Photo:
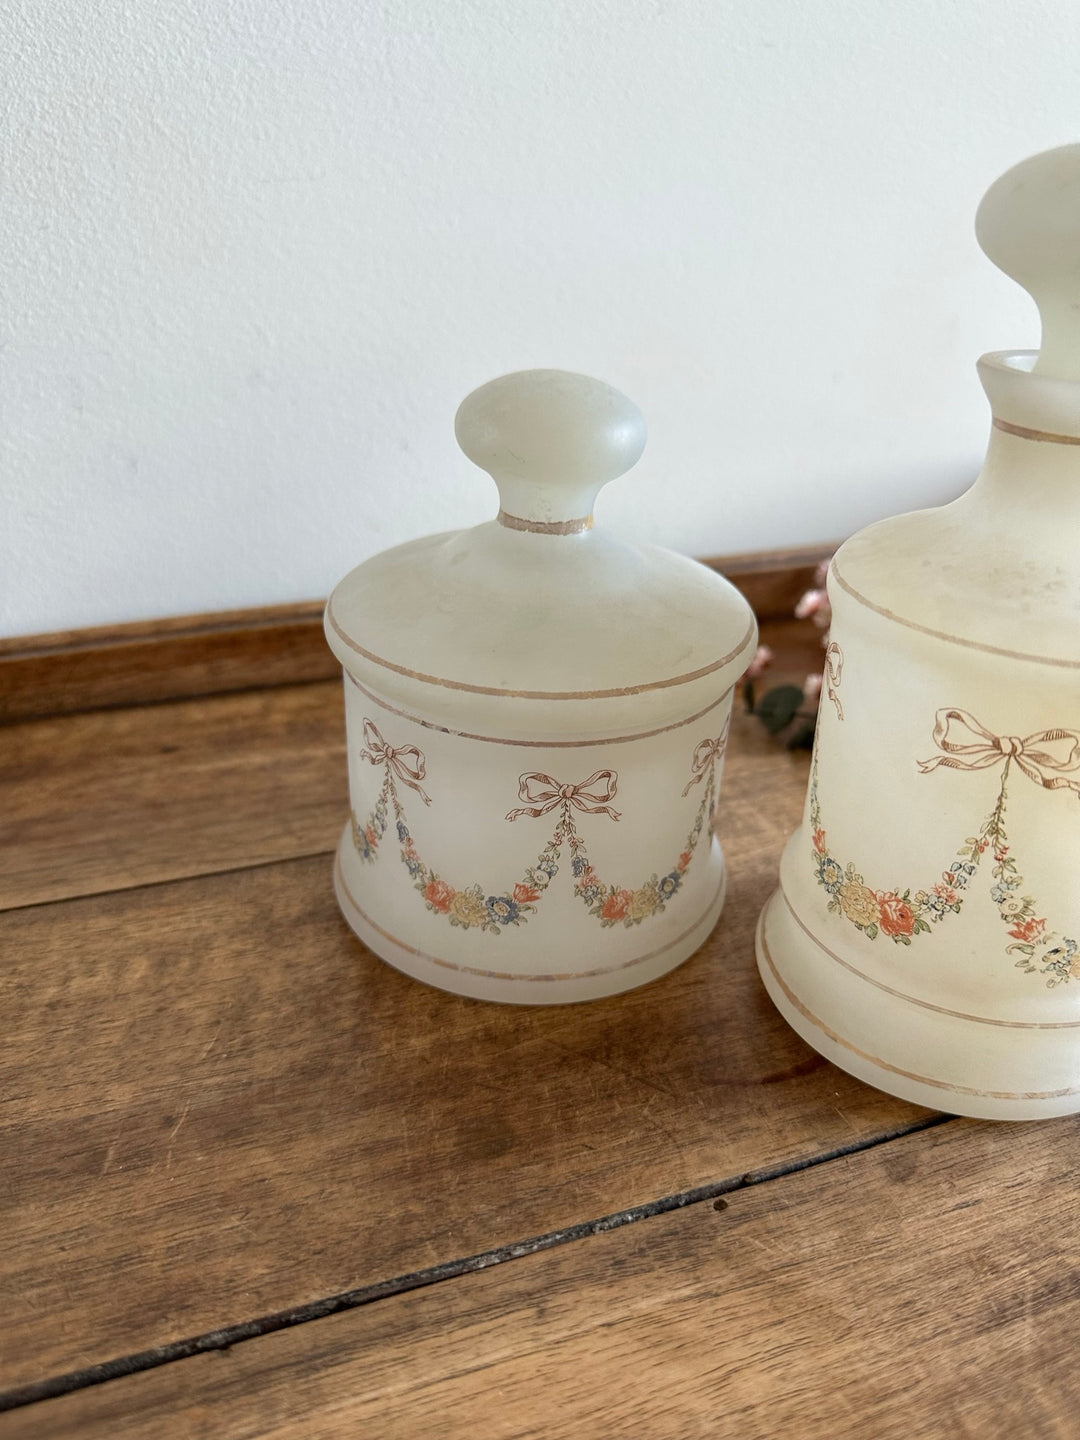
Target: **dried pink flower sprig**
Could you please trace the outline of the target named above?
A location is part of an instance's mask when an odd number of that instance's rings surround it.
[[[774,658],[774,652],[771,647],[765,644],[760,644],[747,670],[744,678],[749,681],[758,680],[770,666]]]
[[[829,562],[825,562],[816,569],[813,588],[805,592],[796,604],[794,614],[797,619],[812,619],[815,626],[825,632],[823,644],[828,645],[828,631],[832,621],[831,604],[825,588]]]
[[[823,687],[823,675],[818,672],[807,675],[802,687],[795,685],[779,686],[756,698],[756,684],[770,667],[775,655],[769,645],[759,645],[745,676],[744,694],[748,711],[758,715],[770,734],[777,735],[788,730],[788,748],[808,748],[812,746],[817,712]],[[823,562],[815,571],[813,587],[801,596],[794,610],[795,619],[810,620],[822,632],[821,643],[827,648],[832,617],[830,601],[825,586],[829,562]]]

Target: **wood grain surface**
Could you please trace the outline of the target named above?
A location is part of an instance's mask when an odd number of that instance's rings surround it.
[[[378,1436],[382,1440],[591,1440],[797,1437],[801,1440],[1071,1440],[1077,1433],[1080,1378],[1068,1345],[1080,1312],[1080,1235],[1075,1219],[1075,1160],[1080,1128],[1076,1119],[1007,1127],[960,1120],[728,1195],[719,1210],[707,1202],[265,1338],[101,1386],[13,1415],[9,1440],[36,1437],[34,1409],[54,1440],[171,1436],[184,1440],[332,1440],[345,1436]]]
[[[324,682],[30,720],[4,728],[0,742],[0,910],[330,851],[335,845],[348,807],[342,686],[337,678]],[[729,767],[729,794],[754,793],[762,784],[789,791],[795,805],[804,777],[794,778],[791,759],[763,738],[758,725],[739,712],[734,716],[737,756]],[[790,621],[767,628],[778,658],[768,684],[799,676],[821,665],[821,648],[811,627]]]
[[[802,808],[807,762],[776,751],[746,719],[739,721],[725,778],[723,830],[740,838],[731,853],[732,900],[712,941],[679,971],[637,992],[584,1006],[520,1010],[465,1001],[411,982],[368,954],[339,919],[325,855],[9,911],[0,917],[8,1005],[0,1064],[0,1235],[0,1389],[9,1389],[601,1217],[644,1202],[889,1134],[926,1113],[873,1091],[825,1065],[776,1016],[757,980],[751,939],[757,914],[774,881],[778,850]],[[212,807],[229,782],[220,775],[199,804]],[[246,749],[235,748],[236,767],[252,764]]]
[[[974,1409],[931,1369],[934,1331],[917,1291],[982,1263],[947,1219],[946,1192],[983,1165],[991,1194],[1007,1185],[979,1135],[1006,1133],[959,1123],[894,1140],[939,1118],[871,1090],[824,1064],[777,1017],[755,977],[752,929],[805,796],[806,757],[787,754],[737,710],[721,802],[733,884],[725,916],[709,944],[682,969],[637,992],[584,1006],[532,1010],[482,1005],[419,986],[372,957],[340,921],[330,886],[330,857],[347,805],[340,681],[287,685],[284,659],[267,687],[165,701],[163,662],[141,705],[25,720],[4,729],[0,755],[0,927],[5,1010],[0,1087],[0,1406],[73,1384],[87,1388],[0,1414],[0,1437],[87,1435],[534,1436],[771,1434],[921,1434],[937,1414],[950,1434],[986,1434],[1024,1414],[1035,1428],[999,1432],[1053,1435],[1067,1392],[1036,1393],[1025,1361],[983,1380],[987,1353],[1013,1336],[1013,1312],[979,1336],[960,1325],[958,1356],[991,1399]],[[798,678],[821,663],[814,631],[788,622],[766,627],[778,658],[767,684]],[[873,1215],[940,1169],[941,1197],[930,1183],[900,1227],[922,1270],[881,1243]],[[1066,1323],[1071,1283],[1042,1281],[1027,1309],[1052,1328]],[[883,1357],[895,1346],[911,1350],[922,1410],[909,1404]],[[769,557],[749,557],[764,585],[804,586],[810,574],[775,575]],[[180,685],[222,690],[226,672],[197,662]],[[224,617],[229,646],[246,627],[259,631],[258,617]],[[136,675],[146,636],[119,638]],[[856,1304],[857,1277],[878,1263],[882,1274]],[[77,712],[89,693],[74,688],[60,704]],[[206,1345],[220,1352],[188,1362],[174,1357]],[[722,1192],[730,1209],[716,1212],[701,1196]],[[808,1398],[819,1429],[800,1429]],[[128,683],[117,660],[114,701]],[[940,1152],[947,1135],[968,1149]],[[1064,1161],[1046,1183],[1065,1185]],[[179,642],[199,646],[179,621]]]
[[[28,721],[0,731],[0,910],[332,850],[348,809],[342,686],[336,681]]]
[[[340,670],[321,632],[323,600],[240,611],[178,617],[0,640],[0,723],[111,706],[139,704],[330,678]]]

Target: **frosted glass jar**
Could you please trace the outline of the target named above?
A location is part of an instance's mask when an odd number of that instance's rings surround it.
[[[794,1027],[829,1059],[880,1088],[934,1108],[989,1118],[1031,1118],[1080,1111],[1080,440],[1080,337],[1077,333],[1075,255],[1080,249],[1080,147],[1068,147],[1017,166],[991,189],[979,214],[983,249],[1034,293],[1044,316],[1043,350],[984,355],[978,369],[994,415],[986,464],[971,490],[951,505],[883,521],[853,538],[835,555],[827,582],[834,615],[805,819],[783,855],[779,889],[764,911],[758,933],[759,969],[774,1002]]]
[[[599,381],[559,371],[527,371],[493,381],[464,400],[455,425],[462,449],[497,480],[502,508],[490,523],[401,545],[362,564],[339,584],[326,607],[326,635],[345,672],[351,814],[338,847],[334,883],[345,919],[372,950],[406,973],[442,988],[478,998],[530,1004],[586,1000],[632,988],[671,970],[700,946],[716,923],[726,895],[724,856],[713,831],[733,688],[756,648],[757,628],[744,598],[714,571],[663,549],[627,545],[592,524],[593,502],[601,486],[637,462],[646,440],[642,416],[627,398]]]

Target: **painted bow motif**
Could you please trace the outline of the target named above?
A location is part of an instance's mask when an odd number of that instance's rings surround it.
[[[425,773],[425,758],[415,746],[389,747],[372,720],[363,720],[364,759],[385,769],[377,800],[365,822],[352,813],[352,840],[360,861],[371,865],[377,858],[384,838],[392,829],[400,845],[400,858],[428,910],[460,928],[497,934],[524,924],[536,911],[568,853],[573,892],[601,927],[636,926],[661,913],[682,891],[686,874],[703,835],[711,836],[716,794],[715,761],[723,755],[728,733],[700,742],[694,753],[695,783],[705,780],[682,851],[666,870],[659,866],[645,881],[633,887],[602,880],[589,858],[584,837],[576,831],[573,812],[604,814],[617,822],[622,816],[609,805],[617,793],[618,773],[609,769],[598,770],[580,782],[567,784],[544,772],[530,772],[519,777],[519,798],[526,803],[506,816],[511,821],[524,814],[535,818],[558,811],[553,833],[519,880],[503,889],[480,884],[455,885],[425,861],[418,851],[395,782],[395,776],[427,800],[418,783]]]
[[[537,819],[562,805],[590,814],[605,814],[616,821],[620,819],[620,812],[613,810],[608,802],[614,799],[617,788],[617,775],[611,769],[596,771],[584,780],[575,784],[563,784],[549,775],[541,772],[532,772],[519,776],[519,798],[526,804],[507,813],[506,819],[511,822],[523,814]]]
[[[697,744],[692,759],[692,775],[681,795],[685,797],[694,786],[704,780],[707,775],[711,775],[715,763],[721,759],[725,753],[730,723],[730,718],[722,733],[716,739],[706,738]]]
[[[372,720],[363,718],[363,734],[366,747],[360,751],[361,756],[375,766],[385,764],[401,782],[420,795],[426,806],[431,804],[430,798],[424,791],[419,783],[426,775],[426,763],[422,752],[413,745],[398,748],[388,745]]]
[[[1023,738],[1012,736],[997,736],[987,729],[968,712],[957,708],[945,708],[936,713],[933,739],[943,754],[918,762],[921,773],[929,773],[939,767],[980,771],[1010,759],[1031,781],[1051,790],[1068,788],[1080,795],[1080,732],[1058,728],[1049,728]]]
[[[816,753],[812,764],[809,805],[814,877],[827,894],[826,909],[857,928],[872,942],[882,935],[906,947],[963,909],[982,867],[990,868],[989,897],[1008,933],[1005,951],[1024,973],[1042,976],[1048,988],[1080,980],[1080,940],[1054,928],[1025,879],[1007,828],[1008,787],[1013,765],[1042,789],[1069,789],[1080,796],[1080,732],[1052,726],[1024,737],[994,734],[964,709],[949,707],[936,711],[933,737],[941,753],[917,764],[924,775],[943,767],[973,772],[1000,766],[1000,783],[996,802],[975,833],[967,836],[938,878],[920,889],[910,885],[877,890],[850,860],[845,863],[831,849],[822,815]]]

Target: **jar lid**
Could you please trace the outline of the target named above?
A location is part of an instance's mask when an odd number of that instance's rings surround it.
[[[455,433],[465,454],[494,477],[501,505],[497,518],[473,528],[430,536],[388,550],[359,565],[335,588],[325,612],[328,641],[348,672],[386,695],[405,694],[415,706],[423,689],[429,711],[481,700],[542,703],[620,701],[649,696],[648,712],[687,712],[703,687],[712,697],[732,686],[747,664],[757,642],[756,626],[747,602],[728,581],[706,566],[658,547],[629,545],[593,524],[593,502],[602,486],[635,465],[645,446],[645,425],[639,409],[620,392],[593,378],[556,370],[532,370],[500,377],[470,394],[458,410]]]

